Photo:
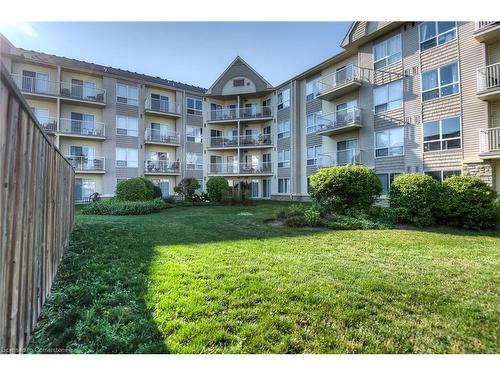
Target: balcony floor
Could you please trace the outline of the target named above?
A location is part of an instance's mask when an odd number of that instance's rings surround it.
[[[89,100],[84,99],[82,98],[72,97],[61,95],[59,95],[62,104],[71,104],[75,105],[76,104],[84,106],[98,108],[102,108],[106,106],[106,102],[100,102]]]
[[[87,139],[100,140],[104,140],[107,138],[104,136],[77,134],[73,133],[69,133],[59,132],[59,131],[55,133],[62,137],[74,138]]]
[[[339,127],[335,127],[329,128],[322,130],[316,132],[317,135],[330,136],[345,133],[362,128],[362,124],[358,123],[354,123]]]
[[[147,115],[157,116],[167,118],[171,118],[175,119],[183,117],[182,116],[182,114],[171,112],[167,112],[157,111],[150,109],[145,109],[144,112]]]
[[[474,32],[474,36],[478,42],[485,43],[493,43],[499,41],[500,41],[500,24],[493,24],[482,29]]]
[[[353,92],[361,87],[362,83],[359,79],[355,79],[344,84],[333,88],[323,93],[317,95],[317,98],[329,101],[339,98],[349,93]]]
[[[478,92],[477,91],[477,95],[478,99],[485,101],[499,101],[500,99],[500,86],[499,86],[488,89]]]

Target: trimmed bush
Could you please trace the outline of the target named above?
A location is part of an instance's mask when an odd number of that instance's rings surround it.
[[[217,202],[221,202],[227,193],[229,189],[229,185],[227,179],[223,177],[210,177],[207,182],[207,192],[210,200]]]
[[[161,211],[168,206],[166,204],[162,199],[158,198],[157,199],[146,201],[122,201],[115,199],[103,200],[91,203],[82,208],[81,213],[85,215],[142,215]]]
[[[307,208],[307,206],[299,203],[300,204],[292,204],[289,206],[288,207],[287,212],[287,216],[303,216]]]
[[[304,216],[305,220],[309,226],[315,226],[319,225],[321,219],[321,215],[320,211],[319,211],[313,207],[309,207],[304,213]]]
[[[497,193],[479,178],[470,176],[452,176],[445,179],[443,183],[444,192],[442,206],[443,216],[447,224],[472,229],[493,228],[499,220],[500,215],[500,211]]]
[[[157,198],[161,198],[162,196],[162,192],[160,187],[156,185],[154,185],[153,188],[153,199]]]
[[[178,186],[174,187],[174,191],[184,197],[185,200],[191,201],[196,190],[200,188],[200,186],[199,182],[196,178],[192,177],[186,177],[188,178],[183,178],[180,182]]]
[[[290,227],[304,227],[308,225],[308,224],[304,216],[298,215],[294,216],[290,216],[286,218],[284,222],[285,224],[286,225]]]
[[[371,218],[366,215],[351,216],[343,215],[331,215],[331,216],[321,221],[322,225],[331,229],[340,230],[381,229],[389,229],[393,228],[393,225],[387,223],[376,219],[375,218]]]
[[[116,188],[116,199],[120,201],[143,201],[152,200],[154,196],[154,192],[155,188],[154,184],[149,180],[143,177],[138,177],[129,179],[119,182]]]
[[[360,210],[365,211],[371,207],[379,195],[382,190],[381,184],[375,173],[369,169],[365,167],[357,165],[346,165],[326,168],[322,168],[310,177],[311,198],[316,203],[324,207],[331,212],[342,212],[348,209]]]
[[[389,196],[390,205],[393,210],[396,222],[412,224],[418,226],[426,226],[434,224],[435,220],[439,215],[441,196],[442,198],[442,188],[441,183],[429,176],[421,174],[403,174],[396,177],[391,185]]]

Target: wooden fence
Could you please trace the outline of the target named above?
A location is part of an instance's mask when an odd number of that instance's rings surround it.
[[[49,294],[59,263],[73,227],[74,217],[73,193],[74,187],[74,171],[68,161],[53,143],[52,139],[43,131],[26,101],[11,78],[6,68],[0,63],[1,74],[0,95],[0,245],[0,351],[4,353],[21,352],[27,345],[40,313],[41,308]]]

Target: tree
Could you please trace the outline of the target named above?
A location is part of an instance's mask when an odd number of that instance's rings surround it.
[[[196,190],[200,188],[200,185],[197,179],[193,177],[186,177],[188,178],[183,178],[178,185],[174,188],[174,192],[182,196],[184,200],[192,201],[192,198],[195,193]]]

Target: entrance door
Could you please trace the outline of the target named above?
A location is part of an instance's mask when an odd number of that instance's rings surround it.
[[[341,141],[337,143],[337,159],[338,165],[354,164],[358,162],[357,160],[358,140],[356,139]]]
[[[81,80],[76,79],[72,79],[71,84],[71,96],[74,97],[79,98],[83,98],[83,81]]]
[[[222,158],[221,156],[211,155],[210,158],[210,171],[213,173],[218,173],[222,172]]]
[[[151,109],[155,111],[162,112],[169,112],[169,98],[166,96],[151,93]]]
[[[160,190],[161,188],[162,197],[165,198],[169,196],[169,191],[170,193],[169,186],[169,181],[160,181],[159,184]]]
[[[264,179],[263,182],[263,198],[268,198],[270,197],[271,189],[271,180],[267,179]]]
[[[258,198],[259,196],[259,184],[257,180],[252,180],[250,183],[250,189],[251,197],[254,198]]]
[[[348,102],[337,105],[336,110],[337,110],[336,115],[336,122],[337,126],[344,126],[348,124],[348,123],[352,123],[354,119],[354,113],[352,109],[356,107],[357,105],[357,100],[353,100]]]

